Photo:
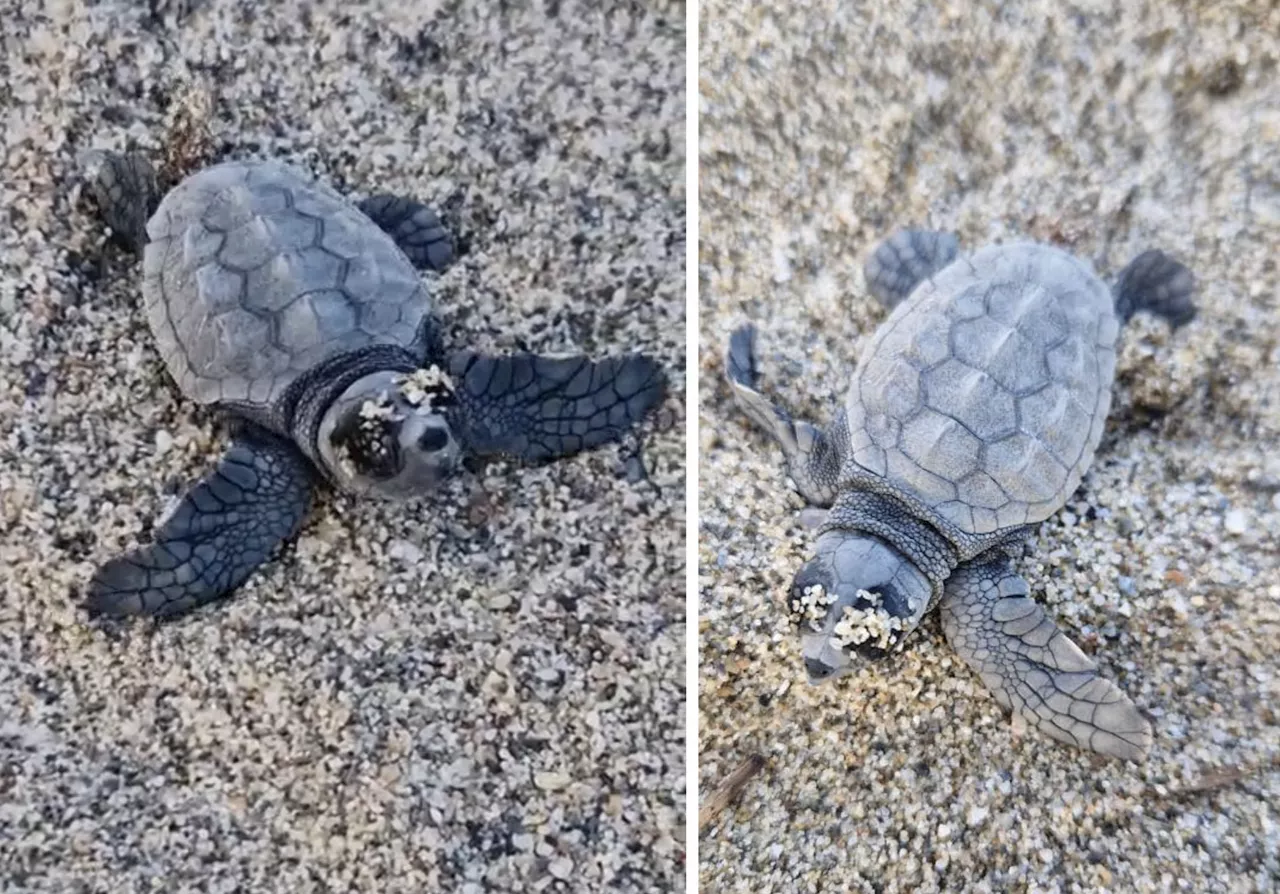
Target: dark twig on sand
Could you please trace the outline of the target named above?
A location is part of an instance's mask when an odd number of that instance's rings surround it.
[[[740,764],[711,794],[704,802],[699,811],[699,831],[703,830],[738,797],[747,784],[764,766],[765,760],[760,754],[753,754]]]
[[[1274,769],[1280,769],[1280,758],[1274,758],[1257,765],[1229,766],[1218,767],[1207,770],[1197,780],[1159,794],[1152,793],[1158,800],[1176,800],[1219,791],[1229,788],[1249,777]]]

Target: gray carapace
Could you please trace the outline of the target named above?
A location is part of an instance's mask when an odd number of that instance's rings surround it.
[[[1054,623],[1032,599],[1012,560],[1036,525],[1064,506],[1092,462],[1109,411],[1119,328],[1137,311],[1148,311],[1179,327],[1194,318],[1193,279],[1187,268],[1157,250],[1147,251],[1128,264],[1110,289],[1085,263],[1057,248],[1029,243],[990,246],[962,256],[955,235],[908,229],[876,248],[864,268],[869,289],[892,312],[875,334],[836,417],[824,428],[792,418],[758,391],[753,328],[745,326],[732,333],[725,367],[739,406],[781,444],[790,477],[807,503],[828,510],[817,531],[814,556],[796,573],[789,596],[810,680],[834,679],[860,660],[876,659],[901,646],[929,610],[940,608],[946,638],[1002,704],[1054,739],[1122,758],[1143,759],[1153,733],[1143,714]]]
[[[467,456],[504,456],[534,462],[554,460],[616,440],[662,398],[665,378],[653,359],[636,353],[594,361],[584,356],[484,355],[467,349],[445,352],[432,313],[431,291],[418,270],[442,271],[454,258],[452,241],[435,213],[411,198],[379,194],[355,205],[300,169],[278,162],[228,162],[199,171],[161,197],[154,168],[143,155],[93,151],[83,158],[89,185],[103,218],[123,244],[143,254],[142,301],[161,356],[178,387],[194,401],[221,409],[236,422],[234,441],[222,460],[155,528],[152,542],[105,563],[90,582],[87,604],[92,613],[174,615],[229,593],[297,531],[308,512],[315,486],[325,481],[347,492],[404,500],[427,494]]]

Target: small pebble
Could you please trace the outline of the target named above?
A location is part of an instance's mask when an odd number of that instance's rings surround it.
[[[414,565],[422,561],[424,554],[422,550],[411,542],[401,539],[394,539],[388,544],[387,553],[390,558],[403,562],[408,565]]]
[[[572,780],[568,775],[558,772],[552,771],[541,771],[534,774],[534,782],[537,787],[545,791],[555,791],[564,788],[569,785]]]
[[[1230,534],[1239,535],[1245,533],[1249,523],[1248,516],[1244,510],[1238,509],[1231,509],[1225,514],[1223,522],[1224,529]]]

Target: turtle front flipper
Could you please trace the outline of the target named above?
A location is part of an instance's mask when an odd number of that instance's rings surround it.
[[[159,524],[151,544],[133,550],[100,566],[90,583],[86,605],[91,614],[120,617],[134,615],[175,616],[230,593],[267,559],[275,546],[296,532],[310,507],[313,475],[307,459],[291,444],[264,432],[243,432],[210,474],[188,491],[174,511]]]
[[[959,244],[956,236],[949,233],[915,229],[907,229],[896,233],[877,246],[864,265],[864,278],[872,295],[890,310],[910,295],[922,281],[950,264],[957,257]]]
[[[958,567],[946,582],[941,607],[943,628],[949,643],[980,677],[1001,705],[1018,713],[1026,721],[1054,739],[1111,756],[1137,761],[1145,758],[1152,741],[1152,727],[1129,698],[1112,682],[1098,675],[1096,664],[1062,633],[1039,605],[1030,599],[1028,583],[1013,571],[1009,557],[1003,555]]]
[[[798,492],[812,506],[829,507],[836,498],[839,472],[848,440],[842,412],[827,432],[808,422],[794,419],[783,409],[775,405],[757,390],[758,378],[754,348],[755,328],[748,324],[736,329],[731,335],[725,359],[726,373],[738,405],[752,420],[775,438],[783,450],[788,472]]]
[[[357,203],[359,209],[394,240],[415,267],[441,272],[451,264],[455,256],[452,239],[435,212],[426,206],[412,199],[388,194],[378,194]]]
[[[508,456],[534,463],[558,459],[620,439],[661,400],[665,392],[665,376],[656,361],[642,354],[629,354],[594,361],[584,356],[549,356],[521,353],[504,356],[490,356],[462,351],[449,358],[460,441],[469,452],[481,456]]]
[[[155,170],[147,158],[139,153],[120,153],[102,150],[91,150],[83,154],[80,159],[87,183],[94,196],[103,219],[122,243],[134,251],[141,252],[147,243],[146,224],[160,202],[161,194]]]

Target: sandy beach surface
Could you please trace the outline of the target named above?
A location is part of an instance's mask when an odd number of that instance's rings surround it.
[[[0,160],[0,892],[155,891],[677,891],[684,883],[684,425],[684,6],[657,2],[600,12],[595,4],[105,3],[29,3],[0,2]],[[77,152],[138,146],[174,172],[220,159],[278,156],[310,167],[345,193],[402,192],[438,205],[459,237],[463,258],[440,279],[436,292],[450,345],[603,354],[636,348],[655,353],[670,371],[671,397],[647,428],[648,483],[627,483],[616,447],[537,470],[500,466],[455,481],[435,498],[400,507],[326,496],[299,537],[228,602],[167,625],[90,626],[76,602],[95,565],[137,542],[169,500],[215,461],[227,442],[211,420],[178,395],[159,363],[138,300],[140,265],[106,242],[76,183]]]
[[[700,792],[704,797],[752,753],[765,757],[763,769],[700,837],[702,892],[1089,892],[1276,891],[1280,874],[1280,295],[1280,8],[1252,3],[750,3],[712,1],[701,5],[700,663]],[[1063,245],[1111,275],[1145,247],[1160,247],[1185,261],[1199,277],[1200,319],[1178,333],[1142,318],[1125,329],[1109,429],[1092,470],[1064,510],[1041,527],[1019,568],[1051,615],[1152,718],[1156,744],[1141,766],[1099,759],[1015,726],[928,621],[902,657],[818,688],[808,686],[780,598],[811,547],[774,446],[735,411],[722,375],[721,349],[736,322],[756,320],[765,386],[799,416],[827,420],[883,310],[866,294],[861,269],[868,250],[897,227],[915,224],[956,231],[966,247],[1024,236]]]

